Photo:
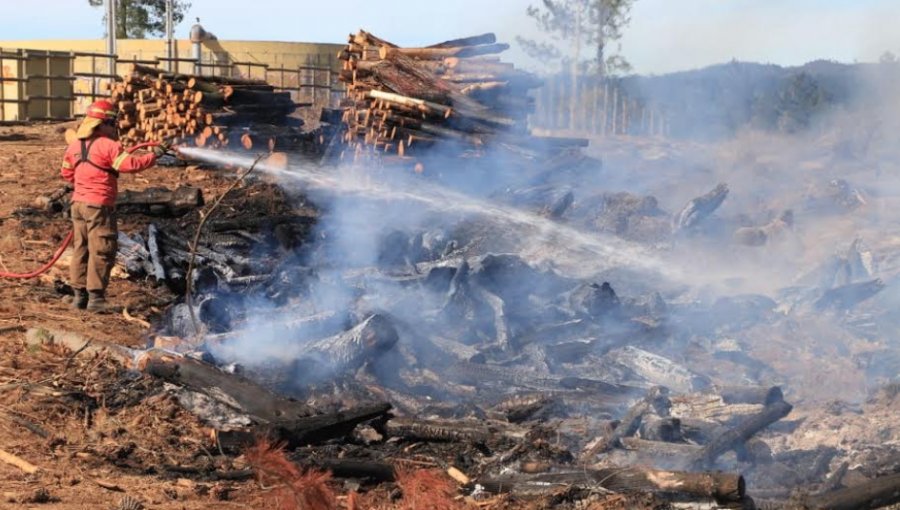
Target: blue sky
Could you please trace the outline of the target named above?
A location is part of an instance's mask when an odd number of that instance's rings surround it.
[[[688,69],[736,59],[792,65],[823,57],[846,62],[876,60],[886,49],[900,55],[900,0],[637,0],[632,13],[632,23],[622,41],[622,51],[639,73],[659,73]],[[514,44],[516,35],[535,35],[532,21],[525,16],[525,7],[540,0],[345,0],[341,1],[277,0],[193,0],[188,19],[177,28],[177,35],[184,38],[195,17],[200,17],[203,25],[222,39],[239,39],[344,42],[346,35],[362,27],[401,45],[420,45],[493,30],[501,40]],[[89,7],[87,0],[0,0],[0,6],[5,5],[2,39],[95,38],[102,37],[102,9]],[[526,66],[531,64],[515,47],[506,57]],[[247,15],[250,10],[270,15],[257,18]]]

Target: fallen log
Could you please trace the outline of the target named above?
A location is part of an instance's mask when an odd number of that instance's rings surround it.
[[[724,432],[725,427],[715,422],[692,418],[680,418],[680,429],[683,436],[687,439],[698,444],[708,444],[713,438],[717,437]]]
[[[0,460],[19,469],[28,474],[33,474],[39,471],[40,468],[11,453],[1,450],[0,451]]]
[[[624,347],[611,350],[604,357],[607,361],[626,367],[649,382],[658,385],[664,385],[668,388],[681,393],[688,393],[703,390],[709,386],[709,379],[693,372],[684,366],[675,362],[670,359],[633,346],[629,345]]]
[[[307,215],[278,215],[256,216],[246,216],[242,215],[233,218],[210,220],[206,226],[209,231],[214,232],[223,232],[249,230],[253,231],[274,229],[277,225],[290,224],[313,225],[316,221],[316,217]]]
[[[814,308],[818,311],[823,311],[828,309],[843,310],[847,310],[879,293],[886,285],[879,279],[874,279],[868,281],[852,283],[828,290],[814,303]]]
[[[842,489],[820,496],[797,507],[790,510],[867,510],[887,507],[900,503],[900,473],[878,478],[855,486]]]
[[[180,216],[192,210],[202,206],[204,202],[201,189],[189,186],[180,186],[173,191],[163,187],[155,188],[150,188],[140,191],[127,190],[118,194],[116,201],[117,211],[121,213],[137,212],[160,216]]]
[[[623,459],[628,459],[628,464],[643,465],[666,469],[687,469],[691,467],[690,460],[701,453],[703,447],[691,444],[650,440],[633,437],[625,437],[620,440],[623,455]],[[614,464],[623,464],[624,462],[613,460]]]
[[[639,429],[644,416],[652,411],[661,416],[667,416],[671,403],[668,397],[668,389],[661,387],[650,388],[646,396],[633,405],[623,417],[618,425],[609,436],[602,441],[592,453],[600,453],[609,449],[622,446],[622,439],[634,435]]]
[[[461,442],[482,444],[493,438],[500,437],[523,437],[524,433],[510,425],[492,422],[468,420],[427,420],[416,418],[395,418],[390,419],[384,426],[387,435],[407,440],[441,442]]]
[[[558,489],[572,486],[585,489],[600,488],[615,492],[648,492],[676,498],[680,496],[690,499],[707,498],[724,504],[742,501],[747,491],[742,476],[723,473],[695,473],[676,471],[665,471],[634,467],[625,468],[591,469],[528,476],[520,475],[512,477],[480,479],[476,482],[486,491],[495,494],[507,493],[536,495],[549,493]]]
[[[470,423],[462,421],[444,421],[397,418],[393,418],[385,424],[385,431],[389,436],[409,440],[445,442],[457,442],[482,443],[490,439],[490,430],[481,423]]]
[[[733,428],[729,428],[713,439],[692,459],[691,464],[699,469],[714,465],[719,456],[730,450],[740,447],[749,439],[756,434],[789,414],[792,409],[791,405],[783,401],[777,401],[765,407],[758,413],[746,418]]]
[[[723,183],[718,185],[711,191],[701,196],[690,200],[673,219],[673,230],[678,231],[695,227],[697,225],[713,213],[724,201],[728,197],[729,190],[726,184]]]
[[[316,459],[302,458],[298,463],[304,467],[330,472],[333,477],[360,480],[372,483],[382,483],[396,481],[394,466],[388,463],[374,460],[329,458],[330,459]]]
[[[305,374],[310,380],[335,373],[339,373],[357,369],[370,360],[393,348],[399,337],[392,321],[383,315],[373,314],[351,329],[330,337],[297,345],[294,351],[289,349],[283,355],[296,360],[297,367],[305,367],[309,371]]]
[[[634,467],[621,469],[601,469],[592,473],[593,478],[600,481],[603,488],[618,492],[649,492],[674,496],[689,496],[693,498],[710,498],[719,503],[739,502],[746,496],[746,486],[743,476],[725,473],[697,473],[678,471],[665,471]]]
[[[295,448],[346,436],[359,424],[385,417],[392,407],[390,403],[377,403],[357,407],[332,413],[311,416],[289,420],[285,420],[259,425],[249,430],[218,431],[216,435],[216,441],[224,449],[231,451],[240,451],[257,442],[259,437],[269,437],[278,442],[283,442],[290,448]]]
[[[314,410],[305,404],[278,396],[259,385],[241,376],[224,372],[211,365],[195,359],[172,354],[171,352],[153,349],[143,352],[137,362],[138,369],[147,374],[204,394],[239,412],[247,415],[259,423],[273,423],[291,419],[304,418],[314,414]]]

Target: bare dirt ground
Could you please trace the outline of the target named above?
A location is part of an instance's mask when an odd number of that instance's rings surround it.
[[[40,508],[76,509],[115,508],[126,494],[143,502],[147,507],[165,509],[246,508],[263,496],[254,482],[223,482],[203,483],[176,476],[162,468],[211,463],[223,470],[239,468],[208,451],[201,460],[195,456],[207,443],[204,428],[150,382],[129,378],[119,365],[105,356],[77,355],[52,348],[26,347],[25,331],[33,326],[66,330],[97,340],[135,347],[146,345],[149,332],[146,325],[118,314],[98,315],[72,310],[55,290],[54,281],[66,281],[68,264],[65,256],[48,274],[33,280],[0,280],[0,448],[40,468],[34,475],[0,462],[0,508],[29,508],[41,502]],[[70,227],[62,216],[49,222],[42,218],[31,222],[13,217],[11,212],[64,185],[58,174],[64,147],[63,134],[68,124],[43,124],[0,128],[0,269],[25,273],[48,261]],[[151,185],[173,188],[183,183],[202,188],[208,202],[229,183],[204,169],[156,168],[120,179],[122,189],[143,189]],[[143,283],[114,277],[110,290],[111,301],[125,306],[132,317],[151,322],[173,296],[165,290]],[[134,215],[120,218],[120,230],[129,234],[143,228],[149,218]],[[40,428],[34,432],[16,422],[23,419]]]

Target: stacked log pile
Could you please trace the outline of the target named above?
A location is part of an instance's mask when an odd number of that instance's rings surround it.
[[[347,89],[342,120],[347,129],[343,140],[358,151],[369,148],[402,156],[413,155],[437,146],[444,146],[451,154],[483,149],[490,144],[504,144],[527,149],[553,149],[574,145],[586,145],[586,140],[532,137],[527,128],[527,115],[534,111],[534,101],[528,94],[529,90],[540,87],[542,82],[532,74],[518,70],[493,55],[508,49],[509,45],[497,43],[493,33],[448,41],[424,48],[402,48],[362,30],[349,38],[348,46],[338,56],[344,63],[340,77]]]
[[[287,118],[299,106],[293,102],[289,92],[276,92],[273,86],[262,80],[215,76],[193,76],[169,73],[156,68],[135,64],[122,82],[111,84],[111,98],[121,113],[118,123],[122,142],[126,145],[148,142],[157,142],[215,148],[224,147],[252,150],[266,149],[273,150],[277,146],[290,146],[300,135],[292,128],[302,126],[302,120]]]

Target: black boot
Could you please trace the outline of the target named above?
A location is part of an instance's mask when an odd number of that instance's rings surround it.
[[[89,299],[86,307],[89,312],[102,313],[112,311],[106,300],[104,291],[89,291]]]
[[[64,300],[70,304],[74,309],[83,310],[87,307],[88,303],[88,293],[85,289],[81,289],[75,288],[71,297],[67,296]]]

